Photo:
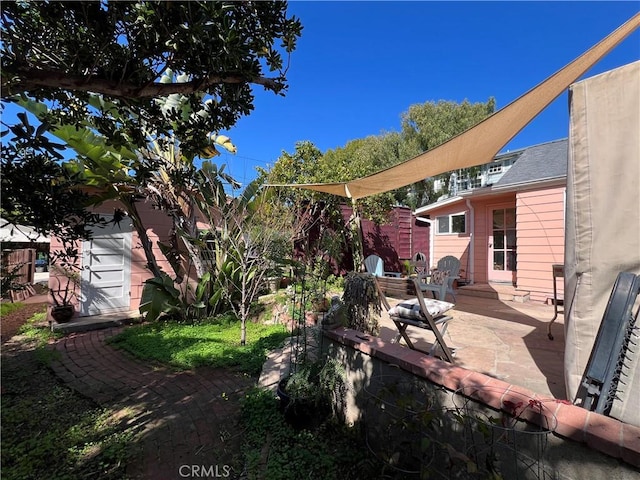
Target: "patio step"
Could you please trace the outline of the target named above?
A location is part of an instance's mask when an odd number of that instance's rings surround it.
[[[528,302],[530,298],[530,292],[518,289],[509,284],[500,284],[493,283],[489,284],[476,284],[459,287],[456,293],[462,295],[486,298],[498,299],[502,301],[510,301],[520,303]]]
[[[69,322],[61,323],[54,321],[51,324],[51,331],[58,332],[65,334],[90,331],[131,324],[136,320],[140,318],[140,313],[137,311],[123,312],[111,314],[97,315],[85,317],[74,317]]]

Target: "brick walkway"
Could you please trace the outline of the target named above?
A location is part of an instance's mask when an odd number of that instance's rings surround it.
[[[164,480],[187,478],[203,468],[209,473],[217,469],[221,476],[227,466],[238,460],[238,446],[241,434],[237,425],[240,398],[245,390],[255,383],[255,379],[223,369],[203,368],[186,372],[175,372],[165,368],[154,367],[136,360],[124,352],[105,343],[108,338],[120,332],[121,328],[101,330],[69,335],[50,346],[59,353],[51,364],[54,372],[72,388],[103,406],[117,409],[124,415],[134,416],[129,422],[139,429],[139,454],[127,471],[134,478]],[[239,473],[234,471],[228,478],[237,477]]]

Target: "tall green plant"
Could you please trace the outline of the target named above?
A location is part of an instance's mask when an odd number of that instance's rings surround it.
[[[230,308],[242,321],[240,344],[246,343],[246,323],[250,315],[251,306],[266,286],[266,279],[283,264],[291,253],[291,238],[286,226],[292,224],[290,219],[286,220],[280,216],[275,217],[268,207],[269,203],[265,201],[271,193],[262,188],[263,179],[259,178],[246,187],[242,194],[235,198],[228,198],[214,209],[206,209],[204,202],[201,208],[208,216],[209,223],[217,226],[208,233],[210,249],[213,258],[211,262],[214,293],[210,300],[219,308]],[[222,187],[208,181],[207,170],[203,169],[202,173],[201,194],[195,201],[206,202],[206,198],[219,198],[222,194]]]

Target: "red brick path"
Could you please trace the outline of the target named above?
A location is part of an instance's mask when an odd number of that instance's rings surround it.
[[[219,473],[239,457],[238,445],[241,434],[238,426],[239,400],[246,389],[255,383],[255,379],[224,369],[202,368],[193,371],[177,372],[143,363],[106,343],[107,339],[121,331],[122,327],[69,335],[50,346],[59,353],[52,363],[53,371],[70,387],[101,405],[119,410],[124,418],[140,430],[137,444],[140,448],[127,471],[134,478],[157,480],[170,480],[183,478],[193,470],[192,465],[212,471],[217,466]],[[230,478],[237,476],[235,469]]]

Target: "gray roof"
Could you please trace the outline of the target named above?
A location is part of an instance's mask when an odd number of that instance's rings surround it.
[[[533,182],[565,177],[567,176],[568,142],[567,138],[533,146],[522,149],[516,161],[495,185],[497,187],[503,187],[511,185]]]

